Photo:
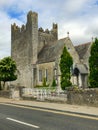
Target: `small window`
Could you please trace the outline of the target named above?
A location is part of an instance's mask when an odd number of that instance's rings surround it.
[[[44,39],[43,44],[45,46],[46,41]]]
[[[46,82],[48,79],[48,70],[46,68],[45,73]]]
[[[39,70],[39,81],[42,82],[42,70]]]

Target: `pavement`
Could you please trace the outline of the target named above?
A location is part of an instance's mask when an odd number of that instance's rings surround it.
[[[60,111],[71,112],[71,113],[84,114],[92,116],[97,116],[98,118],[98,107],[84,106],[76,105],[72,105],[65,103],[64,104],[58,103],[51,103],[47,102],[35,101],[24,100],[12,99],[0,97],[0,103],[6,103],[20,105],[34,107],[47,109]]]

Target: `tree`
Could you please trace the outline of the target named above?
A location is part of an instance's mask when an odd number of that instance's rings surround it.
[[[90,70],[89,79],[90,87],[96,88],[97,86],[98,88],[98,40],[96,37],[95,40],[91,46],[91,48],[89,60],[89,72]]]
[[[64,47],[63,52],[61,56],[60,64],[61,76],[61,87],[64,91],[66,89],[64,88],[71,86],[72,85],[70,79],[71,78],[70,69],[73,63],[73,60],[66,48],[67,47]]]
[[[15,61],[11,59],[13,58],[10,57],[7,57],[3,58],[0,62],[0,81],[3,81],[4,82],[3,87],[5,87],[5,82],[9,81],[13,81],[17,79],[17,77],[16,73],[17,69]]]
[[[46,78],[44,76],[42,86],[44,87],[48,86],[46,84]]]
[[[42,86],[44,87],[48,87],[49,85],[48,83],[47,85],[46,77],[43,78]]]
[[[56,87],[57,86],[55,78],[53,78],[52,85],[52,87]]]

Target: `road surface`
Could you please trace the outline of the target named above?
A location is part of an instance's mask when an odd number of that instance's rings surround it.
[[[8,105],[0,104],[0,130],[37,130],[35,129],[42,130],[98,130],[98,117],[93,117],[83,115],[79,115],[65,112],[59,111],[50,110],[37,108],[33,107],[28,107],[13,105]]]

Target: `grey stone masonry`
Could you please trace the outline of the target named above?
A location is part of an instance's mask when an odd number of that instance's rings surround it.
[[[12,57],[16,62],[18,70],[18,79],[12,84],[19,85],[29,87],[33,87],[36,81],[33,80],[36,79],[36,75],[34,75],[34,74],[36,70],[36,63],[38,59],[38,54],[41,49],[47,44],[49,44],[54,41],[57,40],[58,36],[58,31],[57,24],[53,24],[53,26],[51,30],[46,29],[45,31],[41,28],[38,29],[38,14],[35,12],[29,11],[29,13],[27,15],[27,21],[26,25],[22,25],[22,27],[17,26],[15,22],[12,26],[11,24],[11,55]]]

